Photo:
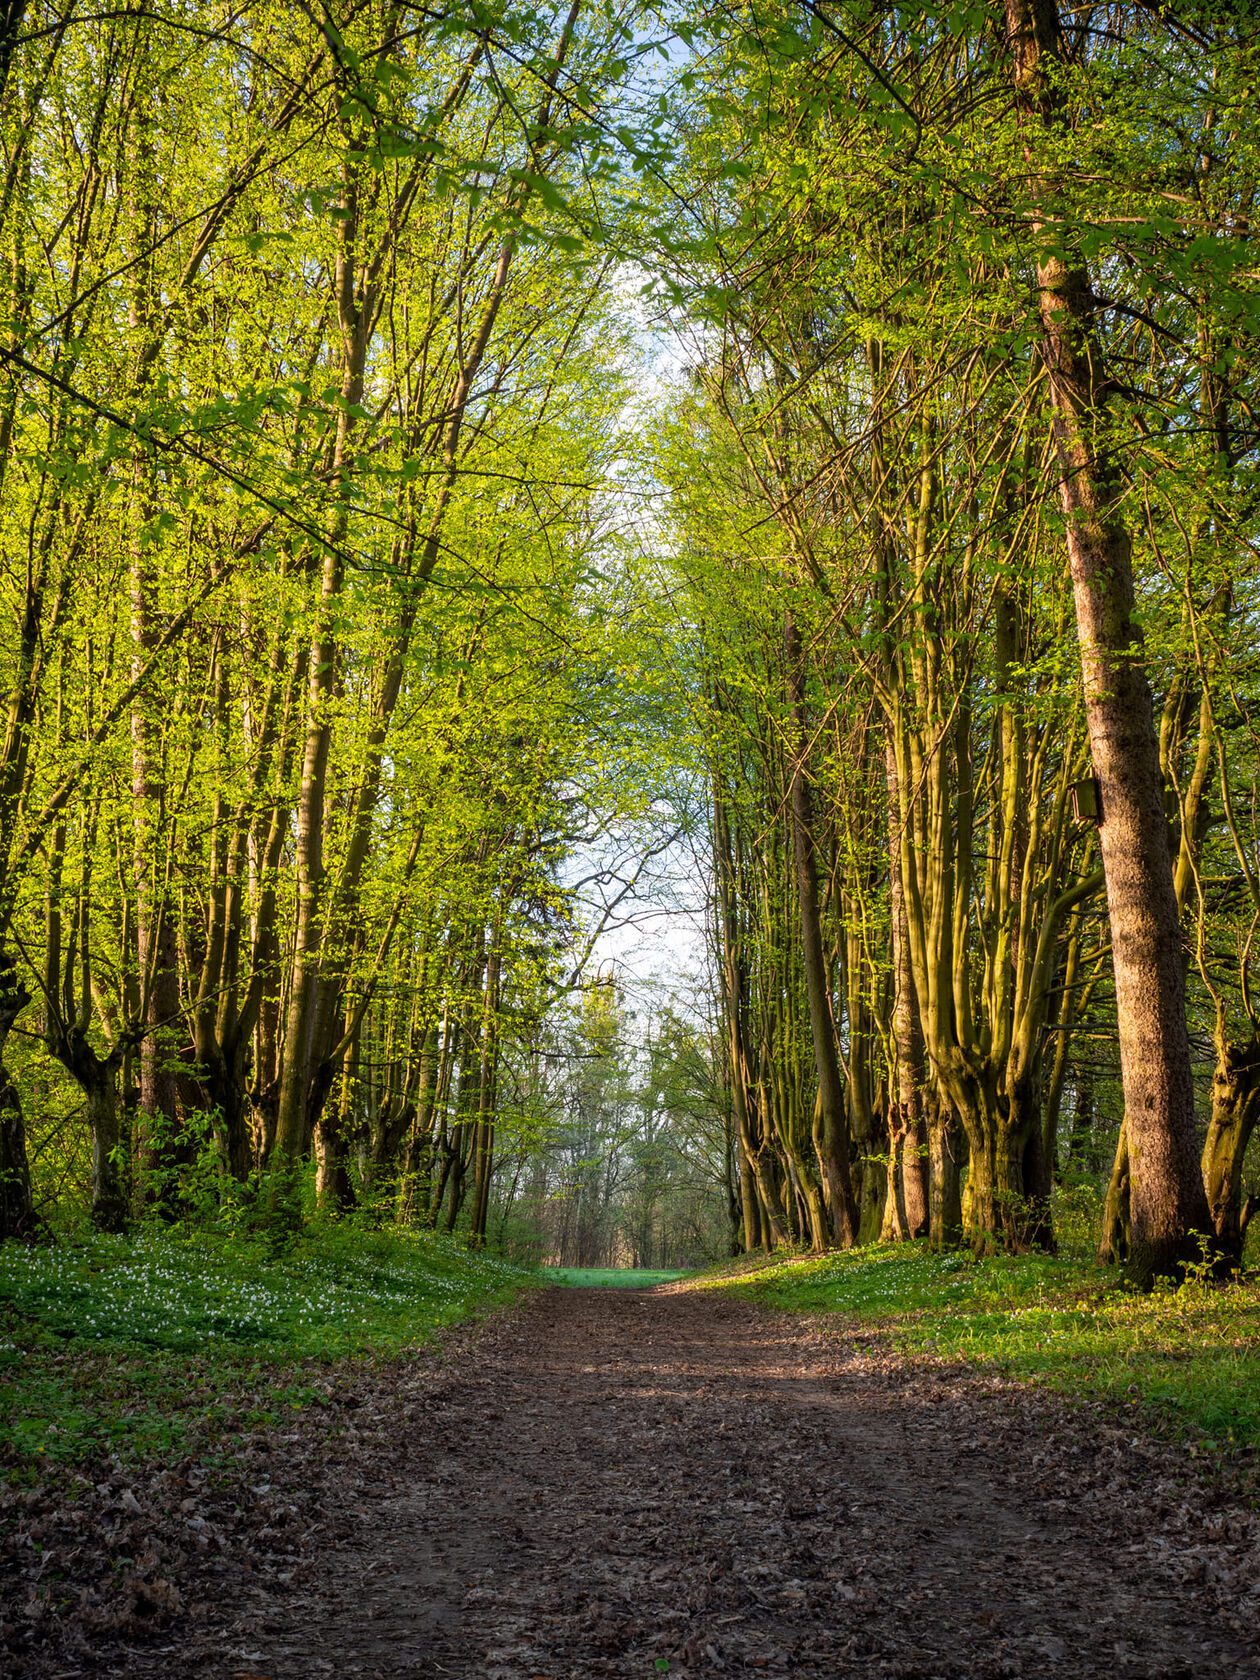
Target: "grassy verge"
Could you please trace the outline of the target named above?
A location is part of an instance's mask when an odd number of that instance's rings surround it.
[[[1025,1379],[1068,1393],[1087,1394],[1127,1405],[1145,1404],[1174,1432],[1202,1437],[1204,1446],[1225,1451],[1260,1447],[1260,1279],[1223,1289],[1197,1282],[1145,1296],[1118,1288],[1115,1274],[1084,1261],[1033,1256],[1002,1256],[978,1260],[964,1252],[933,1256],[921,1245],[898,1245],[772,1262],[754,1270],[732,1268],[697,1281],[697,1286],[732,1290],[770,1306],[811,1313],[835,1312],[886,1330],[901,1352],[933,1354]]]
[[[661,1283],[676,1281],[688,1275],[685,1271],[602,1268],[573,1268],[547,1267],[542,1275],[548,1281],[567,1286],[584,1287],[622,1287],[645,1288]]]
[[[19,1475],[43,1459],[77,1462],[109,1452],[144,1458],[206,1447],[234,1431],[273,1422],[322,1398],[338,1363],[360,1356],[390,1356],[424,1345],[439,1330],[481,1307],[509,1300],[535,1277],[487,1254],[476,1254],[428,1233],[373,1233],[335,1226],[314,1230],[279,1257],[258,1243],[195,1231],[146,1232],[131,1238],[94,1237],[39,1250],[6,1243],[0,1250],[0,1465]]]

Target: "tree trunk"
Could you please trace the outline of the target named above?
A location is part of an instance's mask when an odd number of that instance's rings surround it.
[[[0,1241],[10,1238],[32,1238],[39,1232],[42,1223],[35,1209],[27,1153],[24,1121],[19,1094],[4,1067],[4,1051],[17,1017],[30,1001],[30,996],[18,980],[11,960],[0,951]]]
[[[1217,1061],[1213,1080],[1211,1116],[1202,1161],[1203,1179],[1222,1261],[1232,1271],[1240,1266],[1252,1204],[1244,1197],[1242,1173],[1245,1155],[1260,1113],[1260,1037],[1255,1035],[1242,1046],[1226,1041],[1222,1025],[1217,1028]]]
[[[317,1163],[316,1182],[317,1204],[327,1213],[337,1216],[353,1210],[357,1201],[349,1169],[350,1140],[354,1126],[354,1106],[359,1057],[359,1045],[357,1035],[343,1066],[339,1098],[335,1106],[323,1102],[315,1127],[314,1137]]]
[[[162,704],[143,691],[137,695],[130,711],[133,856],[138,969],[144,1033],[138,1048],[140,1071],[140,1164],[146,1173],[156,1173],[159,1198],[167,1205],[175,1190],[168,1173],[186,1154],[177,1147],[177,1090],[169,1046],[180,1012],[176,943],[167,865],[171,841],[164,819],[167,802],[160,724],[154,709]],[[129,323],[138,345],[132,377],[136,390],[147,388],[157,353],[155,338],[158,301],[152,259],[157,214],[151,91],[147,89],[135,101],[131,197],[134,261]],[[152,660],[161,638],[157,551],[147,529],[154,511],[154,459],[139,446],[131,461],[129,588],[132,681],[136,682]]]
[[[1094,1095],[1092,1072],[1078,1074],[1074,1099],[1074,1105],[1067,1150],[1067,1164],[1079,1171],[1088,1171],[1092,1165],[1093,1147]]]
[[[341,648],[336,625],[336,607],[344,582],[344,545],[350,525],[349,477],[355,416],[363,395],[366,359],[374,321],[373,287],[360,284],[360,235],[362,136],[347,134],[341,181],[339,234],[334,284],[341,337],[341,401],[337,418],[330,473],[337,495],[328,541],[323,546],[307,667],[307,717],[296,827],[298,905],[274,1145],[282,1179],[291,1179],[294,1167],[311,1148],[314,1115],[310,1103],[312,1077],[325,1047],[317,1042],[320,1007],[320,965],[327,907],[326,834],[328,820],[327,780],[336,702],[341,689]]]
[[[1068,936],[1066,957],[1062,969],[1060,1003],[1056,1023],[1054,1050],[1047,1085],[1043,1117],[1043,1147],[1049,1170],[1055,1183],[1061,1179],[1059,1159],[1059,1131],[1062,1097],[1067,1071],[1072,1034],[1078,1012],[1087,1009],[1096,981],[1091,978],[1078,1001],[1078,977],[1084,920],[1080,915],[1073,917],[1073,926]],[[1078,1077],[1072,1127],[1069,1135],[1068,1160],[1072,1160],[1073,1141],[1078,1131],[1077,1121],[1082,1093],[1086,1091],[1092,1128],[1092,1076],[1085,1080]]]
[[[467,1194],[467,1173],[471,1152],[472,1136],[480,1104],[480,1080],[483,1052],[481,1042],[472,1032],[476,1017],[470,1011],[461,1038],[461,1066],[455,1104],[455,1122],[451,1129],[442,1187],[446,1197],[446,1211],[442,1227],[447,1234],[453,1234]]]
[[[495,1133],[495,1105],[498,1065],[497,1015],[501,959],[496,937],[487,964],[481,1053],[478,1080],[478,1114],[473,1140],[473,1166],[474,1188],[469,1241],[482,1248],[486,1240]]]
[[[922,1097],[926,1074],[924,1046],[915,995],[901,871],[902,863],[900,838],[897,832],[901,803],[898,791],[895,749],[889,732],[886,744],[886,772],[889,788],[889,887],[892,946],[892,1090],[889,1106],[890,1159],[890,1190],[900,1228],[895,1234],[902,1239],[915,1239],[929,1234],[930,1194],[927,1136]]]
[[[1144,1285],[1200,1256],[1200,1238],[1214,1235],[1199,1169],[1179,925],[1154,719],[1139,627],[1133,620],[1134,592],[1130,541],[1120,507],[1120,480],[1105,439],[1110,389],[1096,328],[1094,296],[1085,264],[1067,259],[1047,239],[1037,273],[1044,356],[1050,383],[1092,759],[1101,794],[1100,845],[1107,889],[1130,1163],[1130,1273]],[[1022,115],[1054,134],[1060,126],[1061,35],[1056,0],[1005,0],[1017,98]],[[1041,182],[1043,198],[1053,192],[1053,182]]]
[[[216,1115],[216,1139],[224,1169],[232,1180],[241,1184],[249,1177],[254,1161],[250,1120],[240,1067],[227,1073],[218,1089],[214,1107]]]
[[[762,1246],[769,1250],[788,1244],[787,1232],[774,1184],[762,1155],[761,1121],[750,1080],[745,1024],[746,974],[740,945],[730,828],[725,807],[716,786],[714,790],[714,846],[717,866],[718,910],[722,935],[722,972],[731,1090],[742,1165],[741,1180],[745,1196],[752,1195],[752,1210],[745,1200],[745,1231],[749,1247]]]
[[[122,1136],[118,1110],[117,1065],[111,1056],[102,1060],[95,1058],[81,1073],[80,1082],[85,1092],[87,1116],[91,1133],[93,1170],[91,1221],[98,1230],[117,1232],[125,1228],[129,1214],[125,1169],[121,1157]]]
[[[769,1251],[789,1246],[791,1242],[786,1215],[776,1182],[773,1156],[765,1146],[748,1149],[759,1206],[759,1217],[763,1246]]]
[[[48,1050],[62,1065],[83,1091],[92,1147],[92,1224],[98,1229],[111,1232],[122,1231],[128,1222],[130,1209],[119,1111],[118,1074],[127,1057],[129,1040],[117,1041],[103,1058],[88,1041],[81,1022],[66,1024],[58,1014],[50,1014],[45,1033]]]
[[[925,1105],[929,1150],[929,1239],[932,1250],[943,1251],[957,1245],[963,1233],[961,1170],[964,1154],[964,1142],[961,1128],[945,1097],[938,1095]]]
[[[1035,1246],[1052,1251],[1053,1240],[1049,1217],[1049,1182],[1038,1108],[1034,1101],[1021,1110],[1017,1101],[1009,1101],[990,1088],[980,1094],[974,1114],[967,1118],[969,1171],[968,1176],[970,1237],[979,1250],[998,1244],[1019,1253]]]
[[[850,1175],[851,1144],[839,1064],[822,937],[814,853],[812,799],[804,762],[807,748],[802,644],[790,613],[784,619],[784,653],[793,738],[789,763],[791,815],[805,975],[818,1088],[815,1134],[815,1145],[826,1186],[834,1240],[843,1247],[851,1247],[859,1237],[859,1218]]]
[[[760,1211],[752,1169],[747,1152],[743,1131],[737,1131],[740,1200],[742,1219],[742,1235],[744,1252],[752,1253],[762,1245]]]
[[[1128,1138],[1128,1116],[1121,1125],[1112,1172],[1105,1201],[1098,1259],[1101,1264],[1123,1265],[1129,1257],[1131,1237],[1131,1174]]]
[[[437,1087],[439,1079],[439,1023],[436,1017],[426,1031],[421,1055],[415,1106],[406,1135],[397,1210],[398,1223],[413,1223],[417,1208],[427,1215],[432,1190],[433,1131],[436,1115]]]

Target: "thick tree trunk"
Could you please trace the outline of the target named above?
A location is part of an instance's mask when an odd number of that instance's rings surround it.
[[[1158,744],[1139,628],[1133,619],[1134,591],[1130,541],[1119,505],[1120,481],[1106,441],[1109,388],[1096,327],[1091,282],[1083,263],[1067,260],[1047,241],[1037,273],[1045,361],[1049,374],[1092,759],[1101,794],[1100,846],[1107,888],[1130,1162],[1131,1274],[1143,1285],[1199,1257],[1201,1238],[1214,1236],[1199,1168],[1178,914],[1164,808]],[[1050,70],[1062,71],[1061,35],[1055,0],[1005,0],[1017,98],[1024,117],[1053,131],[1059,127],[1059,96]]]
[[[317,1202],[323,1212],[336,1216],[352,1211],[357,1201],[350,1173],[346,1114],[339,1108],[324,1113],[317,1123],[315,1132],[316,1190]]]
[[[921,1092],[916,1088],[912,1107],[902,1100],[901,1111],[903,1130],[900,1157],[900,1186],[902,1215],[908,1240],[930,1236],[931,1189],[930,1184],[930,1145]]]
[[[394,1091],[381,1101],[373,1122],[364,1159],[364,1175],[365,1195],[370,1194],[373,1199],[380,1199],[397,1180],[403,1167],[404,1142],[415,1121],[416,1107],[402,1092]]]
[[[929,1239],[932,1250],[942,1251],[958,1245],[963,1233],[961,1170],[966,1155],[962,1130],[946,1099],[939,1095],[925,1105],[928,1137],[930,1210],[929,1215]]]
[[[968,1213],[971,1241],[981,1251],[996,1244],[1019,1253],[1035,1246],[1052,1250],[1053,1240],[1048,1215],[1049,1187],[1038,1108],[1033,1102],[1022,1110],[990,1088],[979,1093],[974,1110],[964,1119],[968,1138]]]
[[[224,1170],[231,1179],[242,1184],[249,1176],[254,1163],[250,1118],[244,1090],[242,1073],[239,1067],[228,1072],[216,1089],[212,1087],[212,1100],[216,1115],[216,1139]]]

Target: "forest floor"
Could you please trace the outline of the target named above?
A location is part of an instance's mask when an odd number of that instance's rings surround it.
[[[58,1499],[44,1482],[19,1494],[17,1558],[40,1557],[58,1583],[63,1613],[10,1624],[22,1676],[188,1677],[192,1680],[305,1680],[324,1673],[396,1680],[645,1680],[649,1676],[853,1675],[948,1680],[1047,1674],[1061,1679],[1260,1674],[1260,1522],[1240,1488],[1101,1405],[1069,1401],[932,1357],[906,1358],[882,1333],[846,1319],[801,1318],[686,1284],[650,1291],[552,1289],[447,1337],[437,1352],[364,1366],[287,1426],[242,1433],[233,1458],[88,1479],[65,1470]]]

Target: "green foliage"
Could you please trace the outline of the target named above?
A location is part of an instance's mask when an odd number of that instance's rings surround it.
[[[320,1126],[321,1199],[568,1258],[663,1262],[724,1251],[740,1204],[733,1088],[749,1060],[750,1148],[766,1157],[792,1240],[820,1205],[812,1128],[816,1053],[803,991],[789,793],[807,782],[824,891],[820,927],[864,1178],[863,1232],[879,1229],[887,1096],[897,1083],[889,1016],[894,880],[920,868],[907,915],[924,1019],[944,1025],[915,1081],[967,1130],[974,1164],[1012,1110],[1079,1100],[1109,1054],[1114,1012],[1091,832],[1068,821],[1067,790],[1087,768],[1036,304],[1036,266],[1053,252],[1087,265],[1110,406],[1096,423],[1120,470],[1186,909],[1193,1026],[1225,1072],[1255,1069],[1256,856],[1243,814],[1257,802],[1254,644],[1258,286],[1247,233],[1256,171],[1254,44],[1225,16],[1193,38],[1149,8],[1085,29],[1049,80],[1062,120],[1034,132],[1009,99],[1009,46],[983,6],[722,8],[696,16],[480,4],[380,34],[380,9],[267,0],[64,17],[55,0],[30,0],[0,96],[10,188],[1,207],[0,610],[21,634],[0,638],[0,930],[19,953],[31,1003],[4,1054],[28,1115],[36,1204],[59,1215],[95,1197],[102,1224],[156,1204],[248,1246],[274,1213],[258,1164],[290,1168]],[[744,1043],[667,1018],[634,1079],[635,1043],[598,990],[573,1011],[556,1005],[671,830],[714,858],[721,827],[726,1010]],[[144,1323],[119,1286],[93,1336],[154,1335],[165,1320],[225,1343],[306,1349],[298,1296],[161,1301]],[[625,272],[675,305],[689,363],[642,439]],[[1040,1234],[1040,1188],[972,1196],[980,1229],[1018,1245]],[[1087,1183],[1057,1201],[1061,1249],[1092,1249],[1097,1193]],[[47,1334],[79,1335],[71,1274],[43,1300]],[[804,650],[799,673],[782,653],[789,618]],[[650,36],[663,25],[688,49],[678,62]]]
[[[695,1286],[733,1290],[766,1305],[792,1311],[842,1315],[885,1329],[898,1349],[990,1369],[1069,1394],[1085,1395],[1125,1406],[1142,1406],[1159,1425],[1181,1435],[1205,1437],[1212,1448],[1260,1447],[1260,1279],[1225,1289],[1197,1279],[1147,1295],[1117,1287],[1115,1273],[1080,1259],[997,1255],[979,1259],[964,1251],[934,1255],[919,1243],[773,1261],[750,1273],[708,1277]]]
[[[26,1109],[36,1208],[58,1221],[90,1204],[109,1227],[153,1204],[228,1231],[268,1222],[250,1173],[294,1164],[325,1117],[323,1203],[384,1202],[405,1175],[416,1222],[484,1225],[494,1139],[470,1140],[481,1089],[504,1092],[498,1142],[514,1142],[513,1064],[585,955],[602,907],[566,883],[572,849],[613,826],[631,851],[672,817],[668,684],[658,671],[613,492],[625,444],[630,328],[589,248],[590,192],[613,165],[601,110],[629,73],[627,22],[601,11],[480,6],[396,31],[389,7],[177,0],[168,13],[68,17],[56,0],[31,0],[0,84],[0,122],[11,186],[0,209],[0,307],[9,354],[0,354],[0,617],[0,702],[11,721],[0,755],[0,950],[15,949],[31,1004],[0,1050]],[[316,1034],[284,1006],[294,961],[328,1003]]]
[[[144,1231],[133,1238],[95,1237],[34,1250],[10,1243],[0,1249],[0,1387],[4,1400],[0,1455],[14,1462],[38,1454],[73,1461],[107,1451],[157,1453],[269,1420],[318,1399],[319,1386],[356,1356],[397,1356],[426,1345],[438,1330],[490,1304],[507,1301],[533,1281],[531,1273],[485,1253],[475,1253],[429,1232],[375,1232],[316,1224],[278,1257],[265,1241],[187,1229]]]

